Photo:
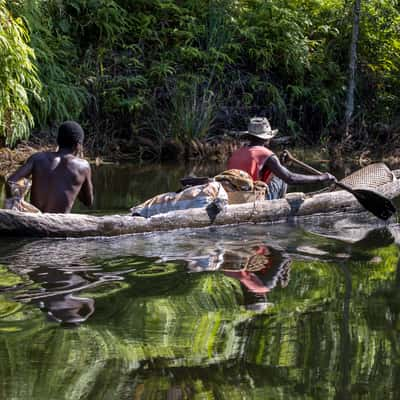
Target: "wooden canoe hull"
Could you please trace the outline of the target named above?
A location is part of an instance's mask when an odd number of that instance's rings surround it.
[[[34,214],[5,210],[0,210],[0,236],[35,237],[69,237],[110,236],[172,230],[186,228],[199,228],[218,225],[224,225],[248,223],[269,223],[284,222],[294,218],[308,217],[314,215],[331,215],[335,213],[351,213],[363,211],[363,209],[353,195],[344,191],[334,191],[303,198],[299,196],[292,198],[241,204],[229,206],[212,221],[205,209],[193,209],[176,211],[165,214],[156,215],[148,219],[126,215],[95,216],[78,214]],[[400,180],[396,179],[394,182],[381,186],[378,192],[392,199],[400,195]]]

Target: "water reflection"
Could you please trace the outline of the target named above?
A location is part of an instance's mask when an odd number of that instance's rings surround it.
[[[75,326],[86,321],[95,312],[95,300],[89,297],[81,297],[79,293],[92,290],[96,287],[123,280],[123,275],[128,273],[132,270],[126,268],[122,271],[114,271],[110,273],[104,271],[100,265],[80,263],[66,263],[62,266],[57,264],[42,264],[43,260],[38,258],[39,262],[35,262],[28,265],[17,257],[8,267],[10,271],[22,278],[23,282],[13,286],[2,285],[0,291],[7,294],[15,301],[36,306],[45,313],[49,321],[58,322],[65,326]]]
[[[73,293],[93,286],[90,281],[90,277],[80,275],[71,271],[54,268],[46,266],[40,266],[32,270],[28,275],[30,280],[36,284],[40,284],[40,290],[24,290],[24,293],[14,297],[15,300],[37,305],[48,317],[50,321],[60,322],[65,325],[76,325],[85,321],[94,313],[94,300],[90,298],[79,297],[75,297]]]
[[[66,324],[82,323],[95,313],[95,303],[90,294],[100,285],[108,285],[118,281],[130,284],[137,278],[153,278],[154,288],[161,275],[177,271],[173,265],[178,260],[185,263],[187,272],[192,273],[218,272],[238,282],[243,292],[242,304],[249,310],[263,311],[270,304],[269,293],[276,287],[286,288],[288,284],[292,259],[310,261],[349,262],[353,259],[369,261],[372,257],[365,251],[392,244],[397,234],[396,227],[378,229],[358,221],[358,241],[354,242],[355,234],[347,235],[351,226],[351,232],[355,231],[356,221],[339,222],[332,220],[330,228],[325,224],[327,235],[319,233],[311,223],[309,232],[305,232],[306,224],[300,229],[293,225],[250,225],[237,227],[210,228],[197,231],[182,231],[109,238],[102,238],[58,240],[41,240],[17,242],[6,240],[0,248],[0,260],[16,275],[24,277],[24,287],[3,287],[3,291],[14,291],[14,299],[20,302],[35,304],[53,320]],[[267,236],[269,240],[261,241],[261,236]],[[345,234],[349,240],[342,240]],[[54,264],[49,264],[49,260],[54,260]],[[81,296],[82,291],[88,294]],[[138,255],[146,257],[142,260]]]
[[[0,306],[0,369],[2,380],[0,397],[20,399],[85,399],[129,398],[146,399],[173,398],[290,398],[380,398],[381,393],[394,400],[400,395],[399,376],[399,303],[398,299],[399,263],[399,225],[378,226],[352,217],[344,221],[324,221],[325,230],[318,230],[312,222],[272,225],[246,225],[109,238],[21,241],[3,240],[0,246],[1,281]],[[43,312],[58,320],[80,324],[78,329],[63,329],[46,321]]]
[[[152,260],[141,261],[141,258],[133,255],[101,259],[100,264],[95,263],[98,259],[81,257],[82,247],[79,252],[75,246],[66,251],[68,241],[48,242],[37,241],[23,246],[11,257],[7,256],[3,258],[12,272],[24,278],[24,283],[14,286],[2,286],[1,291],[6,292],[16,301],[37,306],[47,315],[49,321],[59,322],[65,325],[77,325],[87,320],[95,311],[95,302],[92,298],[78,296],[83,291],[88,293],[98,286],[114,282],[146,277],[153,278],[153,290],[159,286],[160,277],[177,272],[173,264]],[[220,244],[215,250],[199,256],[190,252],[186,255],[186,269],[189,273],[200,272],[221,272],[226,276],[240,282],[244,292],[244,304],[247,309],[261,311],[268,307],[267,295],[275,286],[286,287],[289,281],[291,258],[280,250],[253,241],[250,245],[244,247],[238,243],[231,243],[224,247]],[[62,265],[42,264],[52,254],[59,254],[59,261],[63,261]],[[176,254],[173,258],[183,258]],[[79,254],[79,259],[73,256]]]
[[[203,256],[190,254],[190,258],[187,261],[187,268],[191,272],[220,271],[226,276],[239,281],[245,293],[246,304],[246,308],[259,311],[263,310],[268,306],[267,297],[267,293],[279,284],[282,287],[286,287],[289,281],[289,277],[291,260],[288,254],[279,249],[276,249],[263,243],[251,242],[245,246],[219,243],[214,249],[210,249]]]
[[[249,270],[245,267],[239,271],[235,270],[221,270],[225,275],[238,280],[241,284],[245,291],[245,298],[246,308],[250,310],[259,311],[265,310],[267,306],[273,304],[268,302],[267,294],[273,289],[278,286],[285,288],[289,282],[291,259],[285,259],[277,264],[267,264],[263,266],[257,266],[257,269]]]

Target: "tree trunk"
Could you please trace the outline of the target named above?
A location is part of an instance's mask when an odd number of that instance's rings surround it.
[[[355,76],[356,74],[357,52],[357,47],[359,32],[360,11],[361,7],[361,0],[355,0],[354,4],[353,15],[353,24],[352,37],[350,46],[349,59],[349,71],[347,91],[346,99],[345,120],[345,137],[349,137],[349,130],[351,123],[351,119],[353,115],[354,109]]]

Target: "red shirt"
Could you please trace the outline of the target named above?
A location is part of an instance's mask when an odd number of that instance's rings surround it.
[[[252,177],[253,181],[260,180],[268,184],[272,178],[272,172],[267,169],[262,177],[260,175],[260,171],[263,166],[265,162],[270,156],[274,154],[271,150],[263,146],[253,146],[249,147],[244,147],[239,149],[234,152],[228,161],[227,169],[239,169],[248,173]]]

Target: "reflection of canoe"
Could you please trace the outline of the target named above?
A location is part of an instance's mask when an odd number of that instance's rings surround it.
[[[183,228],[199,228],[214,225],[223,225],[245,223],[269,223],[284,222],[297,217],[305,217],[359,212],[363,210],[357,200],[349,192],[341,191],[326,192],[307,197],[299,194],[290,194],[288,198],[271,201],[259,201],[252,203],[230,205],[212,221],[205,209],[192,209],[172,212],[165,214],[156,215],[148,219],[126,215],[95,216],[76,214],[33,214],[4,210],[0,210],[0,236],[42,236],[65,237],[105,236],[173,230]],[[392,199],[400,195],[400,179],[394,181],[381,186],[377,189],[380,193]]]

